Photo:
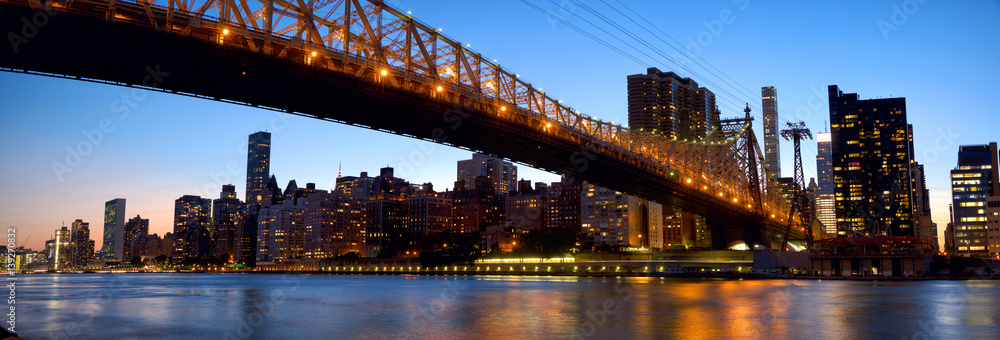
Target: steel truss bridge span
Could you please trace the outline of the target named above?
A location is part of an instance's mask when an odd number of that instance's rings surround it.
[[[491,154],[642,197],[706,217],[712,226],[713,243],[717,248],[739,240],[771,247],[779,243],[788,221],[789,202],[765,166],[749,119],[728,120],[700,140],[673,140],[584,116],[441,32],[377,0],[261,1],[240,0],[154,1],[82,0],[48,1],[0,0],[0,19],[12,45],[0,54],[0,66],[6,70],[137,87],[268,109],[364,127]],[[790,239],[803,239],[806,233],[797,214]]]

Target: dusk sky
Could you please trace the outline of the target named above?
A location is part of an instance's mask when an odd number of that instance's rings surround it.
[[[915,160],[925,164],[934,220],[943,235],[951,199],[948,171],[955,167],[958,145],[1000,141],[997,95],[1000,91],[1000,1],[898,1],[814,2],[719,1],[715,2],[580,0],[530,1],[546,14],[518,0],[476,1],[385,0],[487,57],[570,106],[592,116],[622,124],[627,124],[626,76],[654,67],[689,77],[716,93],[723,117],[742,116],[743,102],[749,102],[756,119],[754,127],[762,146],[760,86],[776,86],[781,123],[804,120],[813,133],[825,131],[829,118],[825,86],[837,83],[845,93],[858,93],[861,98],[906,97],[908,120],[914,127]],[[94,83],[0,71],[0,123],[6,129],[0,136],[0,159],[6,160],[0,174],[0,224],[18,227],[18,242],[39,251],[57,228],[79,218],[91,223],[91,237],[101,246],[103,202],[116,198],[127,199],[126,216],[150,218],[150,234],[172,231],[173,201],[184,194],[217,198],[222,184],[235,184],[240,198],[244,198],[247,135],[264,129],[272,133],[271,170],[283,188],[292,178],[301,186],[312,181],[321,189],[333,189],[341,161],[344,175],[376,174],[381,166],[395,166],[397,175],[414,183],[433,182],[437,191],[452,187],[456,174],[456,161],[472,157],[467,151],[361,128],[214,101]],[[593,9],[669,56],[681,54],[664,40],[685,51],[688,62],[669,60],[589,12]],[[535,181],[556,182],[560,176],[518,165],[519,177]],[[815,140],[803,144],[804,175],[815,178]],[[791,142],[781,141],[782,175],[791,176],[793,156]],[[571,28],[568,22],[622,51],[627,57]],[[123,105],[122,96],[130,97],[134,106]],[[102,125],[111,132],[94,134]]]

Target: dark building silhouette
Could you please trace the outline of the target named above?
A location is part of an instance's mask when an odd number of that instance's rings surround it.
[[[480,176],[475,179],[476,184],[474,189],[467,186],[464,180],[455,181],[455,190],[453,194],[453,232],[460,233],[469,233],[479,231],[481,227],[503,223],[503,216],[501,212],[502,203],[493,188],[491,180],[485,176]]]
[[[212,203],[210,199],[192,195],[185,195],[175,201],[174,224],[174,255],[183,258],[205,258],[211,256],[212,246],[210,231],[211,217],[210,211]]]
[[[236,197],[235,186],[231,185],[223,185],[220,198],[213,200],[212,219],[212,232],[215,244],[215,248],[213,252],[217,257],[225,256],[231,261],[235,260],[237,231],[242,225],[246,209],[245,204]]]
[[[645,131],[666,137],[682,140],[692,140],[704,138],[709,130],[718,123],[719,113],[716,107],[714,94],[689,78],[683,78],[672,72],[662,72],[656,68],[648,68],[646,74],[628,75],[628,124],[631,129]]]
[[[844,94],[836,84],[828,87],[831,128],[831,140],[833,177],[838,233],[870,235],[914,236],[911,166],[912,162],[912,145],[906,115],[906,98],[894,98],[859,100],[857,94]]]
[[[149,219],[143,219],[138,214],[137,216],[128,220],[125,224],[124,236],[125,244],[125,248],[123,260],[128,261],[137,256],[144,255],[146,248],[146,242],[148,242],[146,236],[148,233],[149,223]]]
[[[554,182],[546,189],[546,200],[545,227],[551,227],[580,228],[581,201],[580,196],[583,183],[567,177],[562,177],[560,182]]]
[[[72,266],[79,268],[86,266],[87,262],[94,260],[95,243],[90,236],[89,222],[85,222],[81,219],[76,219],[71,226],[71,246],[73,250],[73,253],[71,262]]]
[[[407,234],[407,222],[409,215],[407,200],[400,196],[387,196],[365,201],[365,257],[392,257],[405,246],[405,238]]]

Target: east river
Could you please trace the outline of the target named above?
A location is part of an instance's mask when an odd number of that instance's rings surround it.
[[[130,273],[126,274],[59,274],[21,275],[16,278],[16,331],[23,339],[346,339],[432,338],[436,339],[667,338],[698,339],[757,338],[784,339],[1000,339],[1000,281],[887,281],[682,279],[619,277],[469,276],[407,276]]]

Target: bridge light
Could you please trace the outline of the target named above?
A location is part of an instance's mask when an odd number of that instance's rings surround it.
[[[687,183],[692,183],[692,180],[691,179],[687,179]]]
[[[317,57],[317,52],[313,51],[311,54],[311,56],[315,57],[316,55]]]
[[[439,92],[443,91],[443,87],[441,86],[437,86],[436,90]]]
[[[388,72],[386,71],[388,70],[382,69],[380,73],[382,76],[386,76]]]
[[[723,193],[721,192],[718,194],[721,198],[723,195]]]
[[[733,202],[735,203],[739,201],[738,200],[737,198],[733,198]]]
[[[500,109],[500,111],[506,111],[506,107],[505,106],[501,106]]]
[[[546,128],[550,128],[552,124],[551,123],[547,123],[546,126]]]
[[[223,32],[224,35],[228,35],[229,34],[229,30],[228,29],[224,29]]]

